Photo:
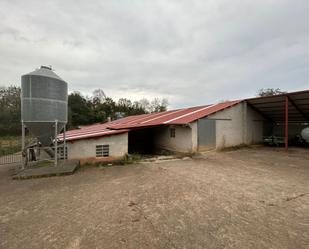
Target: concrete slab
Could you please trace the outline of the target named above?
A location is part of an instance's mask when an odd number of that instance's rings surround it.
[[[55,167],[53,163],[49,163],[44,165],[45,166],[38,166],[38,164],[35,164],[30,167],[23,170],[16,170],[12,177],[14,179],[22,179],[37,178],[44,177],[57,176],[73,174],[78,167],[79,165],[79,161],[77,160],[68,160],[64,161],[59,161],[59,163],[57,167]]]

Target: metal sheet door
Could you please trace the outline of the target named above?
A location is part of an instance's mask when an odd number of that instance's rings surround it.
[[[214,149],[216,146],[216,120],[214,120],[203,118],[205,119],[199,119],[198,122],[198,147],[199,151]]]

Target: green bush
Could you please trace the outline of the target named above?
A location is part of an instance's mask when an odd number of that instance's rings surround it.
[[[13,154],[18,152],[21,151],[21,147],[19,146],[12,146],[10,147],[0,147],[0,156],[3,156]]]

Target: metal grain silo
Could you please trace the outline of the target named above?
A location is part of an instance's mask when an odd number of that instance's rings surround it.
[[[40,142],[43,146],[48,146],[52,144],[56,135],[62,130],[67,122],[68,96],[68,88],[67,83],[54,73],[50,67],[41,66],[41,68],[36,70],[21,77],[21,108],[22,106],[21,117],[23,123],[35,137],[37,137]]]

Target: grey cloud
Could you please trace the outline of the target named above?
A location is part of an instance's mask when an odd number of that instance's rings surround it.
[[[20,75],[30,71],[42,64],[53,65],[59,75],[68,81],[71,91],[76,90],[89,94],[96,88],[101,88],[109,95],[115,98],[128,97],[135,99],[160,96],[169,98],[172,107],[203,104],[214,102],[224,99],[235,99],[253,95],[261,87],[277,87],[287,90],[297,90],[308,88],[309,36],[309,2],[304,0],[240,1],[216,0],[202,1],[54,1],[17,1],[1,0],[0,5],[0,15],[4,17],[0,25],[0,84],[19,83]]]

